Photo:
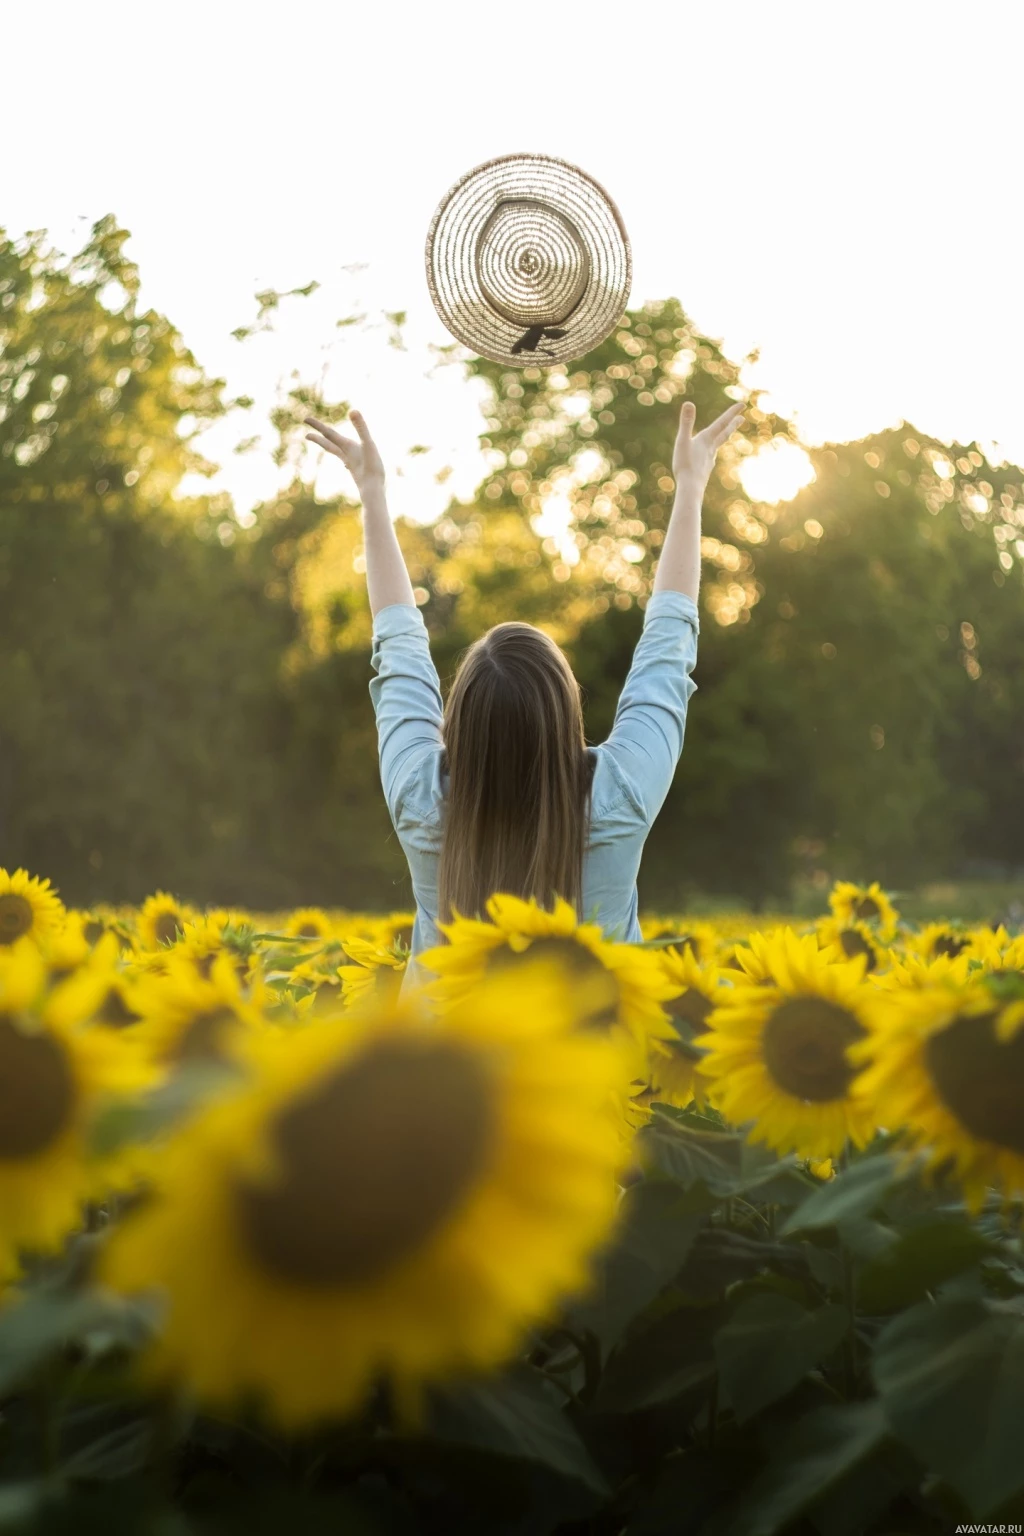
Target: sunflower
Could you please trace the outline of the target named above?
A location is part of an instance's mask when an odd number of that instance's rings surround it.
[[[971,930],[970,944],[964,955],[969,968],[981,967],[986,973],[998,976],[1011,976],[1024,979],[1024,935],[1012,936],[1001,926],[994,930],[986,928]]]
[[[374,926],[373,938],[384,947],[397,946],[405,950],[411,949],[415,913],[400,910],[390,914]]]
[[[865,959],[841,960],[834,950],[820,951],[815,934],[802,937],[784,928],[768,939],[752,938],[753,959],[765,974],[722,990],[706,1031],[693,1042],[708,1052],[697,1069],[712,1078],[707,1097],[734,1124],[752,1122],[751,1137],[782,1153],[792,1151],[816,1160],[839,1155],[848,1141],[860,1147],[868,1141],[875,1125],[868,1105],[851,1093],[855,1074],[846,1048],[866,1035],[866,1018],[878,991],[862,985]]]
[[[51,979],[59,983],[53,994],[52,1009],[60,1018],[77,1019],[83,1022],[117,1031],[127,1029],[141,1021],[143,1013],[138,980],[124,971],[118,964],[119,948],[116,935],[108,932],[77,967],[69,969],[64,965],[69,954],[58,946],[44,952]]]
[[[929,987],[938,985],[957,986],[967,981],[972,971],[972,959],[966,952],[953,957],[945,954],[929,959],[913,952],[898,953],[889,951],[889,968],[871,973],[871,980],[886,990]]]
[[[336,973],[340,979],[343,998],[347,1006],[369,993],[376,994],[380,999],[397,995],[407,963],[406,955],[397,955],[394,948],[385,948],[357,938],[351,937],[343,941],[343,948],[353,963],[339,966]]]
[[[909,1149],[921,1153],[932,1168],[952,1169],[961,1181],[969,1208],[976,1213],[984,1203],[989,1186],[999,1188],[1007,1200],[1024,1198],[1024,1000],[1000,1000],[984,976],[960,986],[919,987],[888,994],[868,1036],[850,1051],[863,1068],[856,1082],[856,1092],[873,1107],[882,1123],[903,1127]]]
[[[137,930],[141,946],[148,951],[164,949],[177,943],[187,923],[194,920],[197,915],[194,910],[165,892],[159,890],[144,901],[137,918]]]
[[[26,870],[19,868],[12,875],[0,867],[0,946],[9,946],[26,935],[37,941],[59,930],[65,920],[65,908],[48,881],[29,876]]]
[[[906,942],[909,951],[929,960],[943,956],[953,959],[970,952],[972,945],[971,935],[959,925],[940,922],[926,925],[919,932],[908,935]]]
[[[734,945],[728,964],[723,966],[723,973],[728,972],[727,980],[739,984],[772,982],[775,968],[784,962],[790,940],[797,940],[800,953],[822,951],[829,959],[840,960],[844,957],[838,944],[825,938],[816,927],[811,933],[798,936],[793,928],[787,925],[767,928],[763,931],[751,931],[743,941]],[[741,973],[739,980],[731,974],[735,970]]]
[[[87,964],[93,952],[93,947],[85,935],[86,919],[84,914],[76,911],[68,911],[63,925],[40,939],[38,946],[45,959],[47,970],[52,979],[59,979],[72,974],[80,967]],[[116,953],[117,941],[113,934],[105,936],[106,947],[114,946]]]
[[[322,955],[318,954],[291,966],[283,980],[272,971],[267,980],[279,988],[279,1000],[286,1005],[289,1001],[300,1013],[330,1014],[342,1008],[342,983],[336,967],[325,961]]]
[[[334,926],[331,920],[323,910],[318,908],[300,908],[290,913],[285,921],[283,932],[291,936],[312,939],[326,939],[334,936]]]
[[[243,939],[237,930],[250,925],[248,914],[219,909],[186,921],[175,943],[168,948],[147,953],[137,958],[141,969],[158,974],[167,972],[173,963],[184,959],[204,978],[208,976],[217,958],[226,953],[240,981],[246,984],[258,985],[261,974],[259,951],[251,936]]]
[[[229,1407],[245,1399],[290,1430],[352,1412],[382,1377],[391,1381],[399,1404],[413,1407],[425,1382],[501,1363],[589,1277],[591,1257],[614,1223],[622,1146],[604,1106],[623,1069],[620,1054],[609,1037],[576,1031],[561,988],[534,975],[516,985],[485,983],[466,1006],[436,1016],[418,1004],[351,1011],[342,1019],[259,1045],[250,1080],[205,1108],[169,1146],[158,1195],[123,1221],[101,1261],[103,1280],[118,1291],[163,1290],[168,1302],[164,1332],[145,1368],[155,1379],[183,1379],[204,1403]]]
[[[146,1085],[150,1077],[137,1054],[107,1032],[85,1030],[72,1012],[54,1006],[59,992],[49,993],[44,960],[31,940],[26,939],[0,950],[0,1281],[16,1272],[18,1250],[53,1253],[81,1220],[83,1205],[103,1184],[89,1157],[89,1135],[96,1109],[109,1097],[134,1092]]]
[[[699,962],[708,963],[715,959],[720,945],[720,934],[713,923],[698,920],[688,921],[681,919],[643,919],[640,924],[644,942],[672,940],[671,948],[688,949]]]
[[[165,972],[142,976],[132,991],[130,1004],[141,1016],[141,1020],[132,1034],[144,1045],[154,1061],[168,1067],[194,1061],[220,1061],[236,1056],[253,1038],[273,1028],[263,1017],[260,1005],[265,998],[262,986],[250,995],[243,988],[229,953],[212,953],[210,965],[202,972],[185,956],[169,958]]]
[[[889,952],[879,941],[876,933],[866,921],[860,919],[844,920],[832,917],[820,919],[816,926],[822,947],[836,946],[847,959],[864,956],[866,972],[870,974],[885,969],[889,961]]]
[[[139,946],[137,927],[137,912],[133,909],[116,909],[103,905],[98,905],[86,911],[70,913],[69,918],[74,917],[81,926],[81,934],[87,944],[92,948],[109,934],[115,935],[120,950],[133,953]]]
[[[837,881],[828,897],[832,915],[845,926],[858,922],[875,923],[882,938],[891,939],[895,934],[900,916],[888,896],[877,882],[865,887],[849,882]]]
[[[677,1034],[661,1004],[676,991],[673,981],[667,977],[657,952],[643,950],[638,945],[608,941],[598,924],[581,924],[572,905],[559,898],[551,912],[532,898],[528,901],[506,894],[493,894],[486,903],[490,921],[457,916],[452,923],[439,925],[450,942],[424,951],[417,958],[422,966],[436,973],[438,980],[425,983],[427,994],[442,1007],[468,995],[485,976],[512,976],[525,962],[543,958],[555,961],[571,979],[580,1022],[593,1028],[618,1026],[628,1032],[634,1044],[636,1076],[644,1075],[648,1053]]]
[[[677,984],[676,994],[662,1003],[674,1026],[675,1037],[665,1041],[668,1051],[651,1052],[649,1093],[650,1099],[685,1107],[695,1100],[700,1107],[704,1104],[706,1083],[696,1071],[702,1053],[692,1042],[706,1027],[722,985],[721,974],[716,968],[699,965],[692,948],[684,946],[679,949],[672,947],[660,952],[665,974]]]

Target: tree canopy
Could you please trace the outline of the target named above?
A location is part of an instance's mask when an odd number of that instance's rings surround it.
[[[138,308],[138,274],[122,250],[128,233],[106,218],[71,259],[49,249],[41,232],[0,240],[0,863],[40,869],[77,902],[136,899],[160,883],[196,901],[401,906],[409,899],[403,861],[380,792],[368,685],[370,630],[357,510],[342,500],[318,501],[300,476],[243,528],[224,495],[175,496],[185,473],[212,470],[195,444],[202,427],[233,407],[222,380],[208,378],[168,318]],[[905,424],[862,440],[807,450],[815,477],[789,501],[774,505],[748,495],[746,466],[767,444],[799,442],[792,425],[753,406],[721,458],[705,502],[698,684],[679,772],[645,856],[640,892],[647,905],[677,905],[704,891],[755,901],[784,898],[794,875],[875,877],[900,885],[985,867],[1024,866],[1024,821],[1015,813],[1024,762],[1024,686],[1014,659],[1024,652],[1024,470],[990,464],[976,444],[944,444]],[[681,398],[694,399],[701,423],[741,394],[740,368],[670,299],[629,311],[615,333],[573,368],[508,370],[479,359],[452,361],[487,380],[490,400],[480,433],[492,467],[470,504],[454,501],[436,524],[398,529],[445,684],[465,646],[492,623],[513,616],[542,625],[566,648],[585,692],[588,740],[607,732],[635,642],[672,501],[671,448]],[[343,412],[302,387],[275,419],[284,452],[303,405]]]

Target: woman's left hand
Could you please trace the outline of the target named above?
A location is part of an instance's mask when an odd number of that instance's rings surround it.
[[[385,477],[384,465],[360,411],[351,410],[350,418],[358,434],[358,441],[343,436],[326,423],[311,415],[305,418],[306,423],[316,428],[316,432],[306,434],[307,440],[312,441],[341,460],[349,470],[363,500],[369,488],[383,488]]]
[[[682,405],[678,432],[674,447],[672,468],[677,482],[682,480],[695,484],[702,494],[710,477],[719,448],[739,423],[740,417],[746,406],[742,402],[731,406],[699,433],[693,434],[696,411],[693,402],[687,401]]]

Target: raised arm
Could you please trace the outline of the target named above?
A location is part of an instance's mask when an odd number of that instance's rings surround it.
[[[701,530],[701,510],[704,494],[719,448],[736,426],[745,406],[741,402],[730,407],[699,433],[694,436],[695,405],[689,401],[683,403],[673,455],[673,471],[676,481],[674,504],[653,581],[652,594],[665,590],[680,591],[697,601],[701,566],[700,546]]]
[[[377,723],[381,777],[393,823],[400,834],[405,830],[409,793],[420,777],[426,758],[442,744],[443,706],[439,680],[430,654],[428,637],[386,504],[384,465],[360,412],[350,412],[359,440],[347,439],[314,416],[305,419],[318,430],[307,437],[341,459],[353,476],[362,501],[367,584],[373,624],[371,698]]]
[[[358,434],[358,441],[343,436],[327,424],[312,416],[306,416],[305,421],[316,428],[307,438],[342,460],[354,479],[362,501],[364,542],[368,596],[373,618],[381,608],[396,604],[416,605],[413,589],[386,502],[384,465],[360,411],[352,410],[350,418]]]
[[[633,806],[649,828],[665,800],[682,750],[688,702],[695,688],[691,675],[696,659],[699,622],[697,604],[700,573],[701,508],[705,489],[718,449],[737,423],[744,406],[735,404],[695,437],[692,432],[695,410],[690,401],[683,405],[673,459],[676,487],[674,506],[644,616],[644,624],[604,750],[613,761]]]

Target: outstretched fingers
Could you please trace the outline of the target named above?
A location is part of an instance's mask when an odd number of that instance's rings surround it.
[[[344,437],[327,424],[314,416],[306,415],[305,422],[318,430],[314,433],[306,434],[307,439],[345,459],[348,452],[356,448],[358,444],[351,439]]]
[[[745,402],[739,402],[730,407],[711,423],[706,430],[710,440],[716,448],[721,445],[734,429],[740,416],[746,408]]]
[[[307,433],[305,439],[335,455],[341,457],[347,464],[347,448],[356,446],[354,444],[346,443],[344,439],[330,439],[320,433]]]

